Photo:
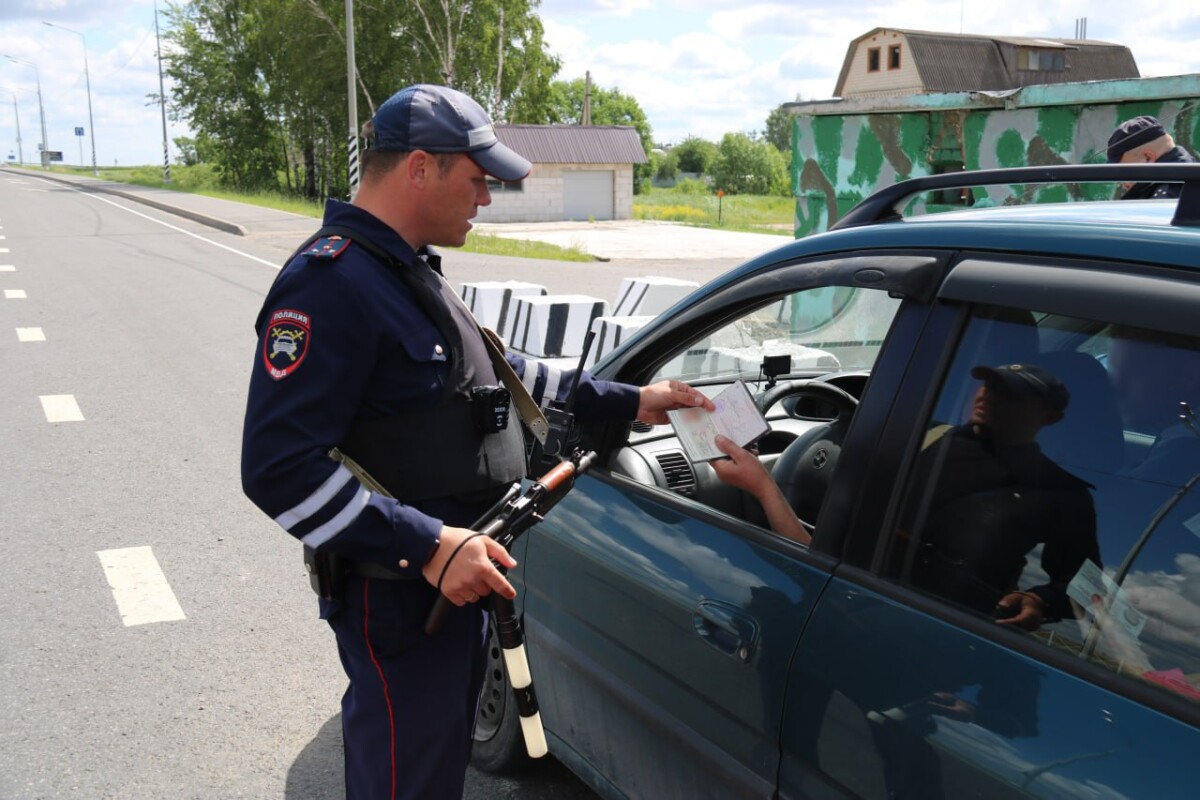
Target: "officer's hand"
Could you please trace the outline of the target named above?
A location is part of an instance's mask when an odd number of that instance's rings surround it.
[[[421,572],[429,583],[440,588],[441,592],[453,603],[458,606],[474,602],[494,591],[509,599],[516,597],[516,590],[490,561],[494,559],[506,568],[516,567],[516,562],[501,544],[485,536],[476,536],[472,530],[444,526],[441,532],[439,546]]]
[[[700,406],[711,412],[716,409],[710,399],[689,385],[677,380],[665,380],[641,388],[639,406],[636,418],[640,421],[657,425],[669,422],[665,411]]]

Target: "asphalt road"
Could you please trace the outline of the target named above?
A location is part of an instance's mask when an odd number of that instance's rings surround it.
[[[341,798],[340,700],[344,682],[332,635],[318,619],[296,544],[243,498],[238,475],[241,418],[254,350],[253,321],[278,265],[315,224],[302,218],[237,237],[110,195],[87,193],[20,173],[0,170],[0,427],[7,464],[0,486],[0,601],[12,612],[0,635],[0,797],[18,800],[37,798]],[[452,253],[446,260],[450,280],[532,279],[556,291],[614,296],[622,276],[688,274],[701,283],[739,260],[624,262],[577,265]],[[471,773],[467,798],[589,798],[594,796],[553,761],[525,779],[501,779]],[[132,624],[136,609],[154,621]]]

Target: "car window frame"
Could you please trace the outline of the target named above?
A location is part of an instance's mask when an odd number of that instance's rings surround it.
[[[1200,324],[1187,322],[1178,312],[1200,299],[1200,282],[1178,279],[1189,271],[1096,260],[963,252],[952,262],[895,395],[892,407],[877,439],[878,455],[859,482],[854,503],[860,510],[847,528],[847,542],[834,574],[867,589],[1183,722],[1200,726],[1200,704],[1127,678],[1097,663],[1052,649],[1023,633],[1007,629],[918,590],[884,578],[885,565],[924,431],[975,308],[995,305],[1100,320],[1106,311],[1118,319],[1106,321],[1153,329],[1175,330],[1196,335]],[[1170,310],[1162,315],[1150,302],[1154,298],[1170,298]],[[1102,295],[1116,288],[1123,302],[1112,302]],[[861,498],[887,496],[887,504],[864,503]],[[1130,298],[1139,295],[1148,302],[1130,302]],[[965,262],[966,270],[956,278],[955,273]]]
[[[646,327],[597,367],[597,377],[642,385],[681,347],[747,313],[749,309],[767,304],[793,293],[828,286],[848,286],[887,292],[903,300],[881,347],[875,366],[884,365],[889,380],[877,379],[874,368],[865,388],[863,399],[875,394],[886,394],[903,373],[901,362],[922,322],[924,313],[956,251],[924,247],[828,251],[782,262],[764,263],[759,259],[708,284],[702,296],[663,324]],[[817,522],[817,534],[805,552],[823,553],[839,559],[846,528],[845,516],[854,510],[844,501],[846,481],[834,481]],[[619,479],[606,466],[608,457],[627,443],[629,424],[614,422],[589,428],[589,440],[601,456],[593,474]],[[843,445],[843,454],[851,441],[869,441],[870,434],[856,434],[856,429],[877,430],[884,419],[861,419],[857,413]],[[755,525],[709,509],[714,519],[728,529],[731,524],[759,530]],[[687,508],[708,508],[696,501],[681,497],[670,500]],[[661,489],[642,487],[658,496]],[[863,417],[871,417],[872,403]],[[766,530],[765,536],[783,539]],[[837,506],[839,513],[828,511]]]

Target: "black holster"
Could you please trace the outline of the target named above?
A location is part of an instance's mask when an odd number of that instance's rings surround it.
[[[303,558],[306,571],[309,575],[310,584],[315,593],[323,599],[339,603],[343,597],[350,571],[350,563],[330,551],[319,551],[307,545],[303,545]]]

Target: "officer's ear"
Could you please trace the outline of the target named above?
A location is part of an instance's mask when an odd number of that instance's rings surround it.
[[[409,183],[418,188],[424,188],[429,178],[430,169],[436,169],[436,163],[432,155],[422,150],[414,150],[408,155],[404,166]]]

